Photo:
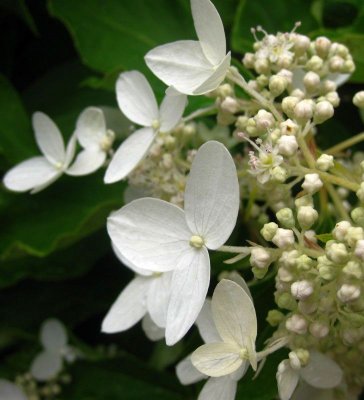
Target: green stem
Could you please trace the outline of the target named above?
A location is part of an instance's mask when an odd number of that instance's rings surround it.
[[[344,220],[351,221],[350,217],[348,213],[345,209],[343,205],[343,203],[336,191],[334,187],[329,183],[325,183],[325,186],[330,196],[334,203],[336,209],[340,215]]]
[[[217,111],[217,109],[215,105],[213,105],[208,107],[199,109],[193,112],[189,115],[183,118],[183,122],[188,122],[194,119],[199,117],[211,115],[216,113]]]
[[[333,155],[341,151],[358,143],[364,140],[364,132],[359,134],[358,134],[353,137],[346,140],[330,148],[325,150],[323,153]]]
[[[241,253],[245,253],[249,254],[250,250],[250,247],[247,247],[231,246],[224,245],[220,247],[216,250],[218,251],[230,253],[236,253],[234,254]]]
[[[311,152],[308,147],[303,135],[299,134],[298,136],[297,134],[297,141],[303,155],[306,161],[310,168],[315,169],[316,162]]]

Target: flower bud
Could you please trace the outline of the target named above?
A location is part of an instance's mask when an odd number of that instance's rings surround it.
[[[351,217],[356,224],[361,226],[364,227],[364,209],[363,207],[359,207],[352,210],[351,215]]]
[[[301,185],[303,189],[309,193],[309,194],[313,194],[319,190],[323,185],[322,181],[320,179],[319,175],[315,173],[311,174],[306,174],[305,177],[303,184]]]
[[[360,187],[356,193],[357,196],[359,200],[363,203],[364,203],[364,183],[363,181],[360,185]]]
[[[311,323],[309,327],[309,331],[313,337],[314,336],[316,338],[321,339],[327,336],[329,332],[329,326],[325,323],[318,321],[314,321],[316,322]]]
[[[271,222],[264,225],[260,232],[265,240],[267,241],[271,241],[276,233],[278,229],[278,225],[276,223],[272,222]]]
[[[306,195],[299,197],[295,199],[295,205],[297,208],[305,206],[309,206],[313,207],[313,200],[311,195]]]
[[[269,78],[265,75],[259,75],[256,79],[257,84],[262,88],[266,87],[267,86],[269,82]]]
[[[343,243],[339,243],[332,240],[326,243],[326,253],[328,258],[332,261],[337,264],[341,264],[347,261],[349,255],[347,251],[346,247]]]
[[[310,71],[306,73],[303,79],[303,82],[306,90],[310,93],[316,92],[319,88],[320,84],[320,78],[318,74],[314,72]]]
[[[313,287],[312,283],[306,280],[300,280],[302,281],[297,281],[292,284],[291,287],[291,294],[298,300],[304,300],[308,298],[313,292]]]
[[[335,92],[337,88],[337,84],[333,81],[328,79],[322,83],[322,87],[321,88],[323,93],[334,92]]]
[[[306,68],[313,71],[318,71],[322,68],[323,64],[323,59],[316,55],[313,55],[308,61],[306,65]]]
[[[285,325],[287,330],[299,334],[305,334],[307,331],[307,321],[301,316],[297,314],[293,314],[290,318],[288,318]]]
[[[244,57],[243,58],[242,62],[246,68],[251,69],[255,68],[254,67],[255,57],[253,53],[245,53]]]
[[[332,155],[324,154],[323,154],[317,159],[316,164],[317,168],[322,171],[326,172],[327,171],[331,168],[334,167],[334,158]]]
[[[350,260],[343,269],[343,273],[348,276],[351,277],[353,277],[361,280],[363,277],[363,269],[360,264],[359,262]]]
[[[317,221],[318,217],[318,213],[313,207],[309,206],[298,207],[297,218],[297,219],[301,227],[306,230],[307,229],[311,228],[313,224]]]
[[[290,135],[295,136],[298,131],[299,127],[298,126],[295,122],[290,119],[288,119],[286,120],[280,124],[280,130],[282,135]]]
[[[282,99],[282,108],[285,114],[289,116],[290,118],[294,117],[294,110],[296,105],[298,104],[299,100],[297,97],[292,96],[288,96]]]
[[[235,125],[238,130],[241,131],[245,131],[246,125],[247,127],[248,117],[244,116],[239,116],[236,121]]]
[[[312,314],[317,311],[318,305],[316,301],[311,301],[300,300],[298,304],[298,309],[302,314],[307,315]]]
[[[329,281],[333,280],[336,276],[336,272],[334,268],[332,266],[324,265],[318,265],[319,276],[323,279]]]
[[[325,95],[326,100],[331,103],[333,107],[338,107],[340,103],[340,99],[337,92],[335,91],[331,92],[330,92]]]
[[[274,327],[279,325],[283,320],[284,318],[284,314],[281,312],[277,310],[270,310],[268,313],[267,317],[266,319],[269,324]]]
[[[286,79],[284,77],[276,75],[274,75],[270,77],[269,82],[269,89],[271,93],[274,97],[276,97],[280,95],[286,90],[288,83]]]
[[[300,34],[296,34],[294,37],[294,50],[297,55],[300,55],[304,53],[309,48],[310,44],[310,40],[307,36]]]
[[[277,74],[277,76],[285,78],[288,84],[291,84],[292,82],[293,75],[292,71],[285,69],[281,69]]]
[[[332,233],[333,233],[333,237],[339,241],[344,241],[349,228],[351,227],[351,224],[347,221],[344,220],[336,224],[336,225]]]
[[[351,247],[355,247],[357,241],[364,239],[364,233],[363,228],[359,227],[349,227],[346,234],[345,239],[349,246]]]
[[[278,220],[281,224],[283,226],[286,228],[291,228],[295,226],[295,222],[292,210],[288,208],[283,208],[276,213],[276,216]]]
[[[295,242],[293,231],[288,229],[278,228],[276,233],[273,238],[272,241],[277,247],[281,248],[285,248],[293,245]]]
[[[314,113],[314,121],[316,124],[320,124],[331,118],[334,114],[334,109],[332,104],[328,101],[324,101],[317,102],[316,107]]]
[[[290,365],[292,369],[297,370],[301,369],[301,363],[297,355],[294,351],[291,351],[288,356],[289,358]]]
[[[306,255],[304,254],[302,254],[302,255],[298,257],[296,261],[297,267],[299,270],[303,271],[307,271],[314,267],[314,261]]]
[[[296,139],[295,136],[282,135],[278,140],[278,150],[281,155],[289,157],[294,155],[295,154],[296,154],[298,148],[298,144]]]
[[[284,309],[291,310],[295,310],[297,306],[296,300],[295,300],[291,294],[287,293],[281,293],[277,295],[276,296],[276,302],[279,307],[279,308]]]
[[[364,240],[358,240],[356,244],[355,251],[355,256],[356,256],[363,261],[364,261]]]
[[[360,91],[356,93],[353,98],[353,103],[356,107],[360,108],[364,108],[364,91]]]
[[[334,56],[330,59],[329,64],[329,68],[331,72],[341,72],[344,66],[344,60],[342,57],[338,56]]]
[[[359,287],[355,285],[347,284],[343,284],[337,292],[337,296],[341,302],[346,303],[353,301],[354,301],[360,297],[361,292]]]
[[[326,58],[329,52],[331,45],[331,41],[327,38],[322,36],[315,39],[315,48],[318,55],[322,58]]]
[[[300,253],[296,250],[290,250],[288,251],[284,251],[278,261],[279,261],[279,264],[283,266],[288,268],[295,267],[296,263],[296,259],[299,257]]]
[[[271,178],[275,181],[281,183],[285,182],[286,178],[287,180],[288,173],[286,169],[280,166],[275,166],[271,171]]]
[[[272,128],[275,122],[274,116],[269,112],[266,112],[268,111],[261,109],[263,110],[259,110],[254,119],[256,123],[256,128],[260,131],[265,133],[268,129]]]
[[[232,114],[236,113],[239,109],[239,105],[237,101],[237,100],[230,96],[227,96],[221,103],[221,109],[226,112],[228,112]]]
[[[298,102],[294,108],[294,115],[297,120],[303,122],[310,120],[313,116],[315,105],[313,101],[309,99],[305,99]]]
[[[251,251],[251,253],[250,262],[252,266],[260,269],[264,269],[268,267],[269,266],[271,262],[271,258],[270,253],[263,248],[261,247],[253,247]]]
[[[345,60],[343,69],[342,70],[343,74],[344,73],[350,74],[354,72],[356,67],[352,59],[349,59]]]
[[[278,274],[278,277],[279,281],[286,283],[292,282],[294,278],[292,274],[285,268],[280,267],[277,274]]]
[[[258,74],[268,74],[270,69],[268,60],[264,58],[258,58],[254,63],[254,68]]]

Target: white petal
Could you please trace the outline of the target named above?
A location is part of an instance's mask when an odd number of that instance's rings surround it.
[[[149,84],[144,75],[137,71],[130,71],[120,74],[116,84],[116,90],[118,105],[125,116],[133,122],[143,126],[150,127],[153,121],[159,118],[158,106],[152,89]]]
[[[171,294],[167,315],[166,334],[166,341],[167,345],[172,345],[179,341],[187,332],[197,319],[205,300],[208,289],[210,278],[210,262],[207,249],[204,247],[198,250],[191,247],[182,256],[178,263],[177,268],[173,271]]]
[[[74,162],[66,171],[67,175],[78,176],[87,175],[92,173],[99,169],[104,163],[106,159],[106,153],[100,149],[101,150],[85,150],[80,152],[77,156]]]
[[[176,373],[179,380],[181,384],[185,385],[189,385],[200,381],[206,378],[206,375],[203,374],[196,369],[192,364],[190,355],[177,364],[176,369]]]
[[[147,313],[144,317],[142,321],[142,328],[149,340],[153,341],[157,341],[162,339],[165,335],[165,329],[160,327],[154,323],[149,314]]]
[[[226,242],[235,226],[239,208],[239,186],[235,164],[229,152],[221,143],[214,141],[209,141],[200,147],[193,162],[186,186],[185,195],[185,210],[187,223],[193,233],[203,237],[206,245],[209,249],[216,249]]]
[[[325,80],[330,80],[335,82],[338,87],[343,85],[346,81],[348,81],[351,75],[351,74],[333,73],[329,74]]]
[[[65,160],[63,166],[63,168],[64,170],[68,168],[74,157],[76,152],[77,142],[77,138],[75,134],[73,134],[70,138],[66,148],[66,153]]]
[[[280,400],[287,400],[291,399],[291,397],[298,383],[299,379],[299,374],[294,370],[290,367],[289,360],[284,360],[278,365],[278,370],[276,376]]]
[[[243,360],[243,362],[241,366],[236,371],[229,375],[230,379],[237,381],[239,381],[246,373],[250,365],[248,361],[247,360]]]
[[[41,112],[37,112],[33,114],[32,120],[33,126],[35,133],[35,137],[38,145],[40,149],[49,162],[54,164],[63,163],[65,158],[65,148],[63,139],[61,134],[58,128],[54,122],[45,114]]]
[[[189,242],[191,234],[186,224],[183,210],[172,204],[158,199],[148,198],[144,198],[131,202],[119,210],[111,214],[107,222],[107,226],[108,232],[115,246],[126,259],[136,266],[140,268],[157,272],[162,272],[175,269],[182,256],[191,249]]]
[[[203,387],[203,388],[198,397],[198,400],[234,400],[236,395],[237,387],[237,382],[231,379],[230,376],[224,376],[222,377],[214,378],[210,378]]]
[[[128,268],[135,272],[137,274],[145,276],[150,276],[154,273],[151,271],[150,271],[140,268],[137,267],[123,256],[113,243],[111,243],[112,247],[113,250],[118,259]]]
[[[230,374],[237,370],[242,364],[242,360],[239,355],[240,348],[236,345],[231,343],[224,343],[211,343],[201,346],[192,354],[191,359],[194,366],[201,372],[209,376],[218,377]]]
[[[213,319],[211,305],[211,299],[206,299],[203,306],[201,311],[196,321],[197,326],[200,334],[205,343],[221,342],[221,338],[218,333],[215,326]]]
[[[106,125],[104,115],[101,109],[94,107],[88,107],[82,112],[78,118],[76,125],[76,131],[75,133],[80,144],[86,149],[91,149],[96,150],[100,149],[100,145],[106,133]]]
[[[11,382],[4,379],[0,379],[0,399],[3,400],[27,400],[26,396],[20,388]]]
[[[56,376],[62,369],[62,359],[60,354],[58,353],[48,351],[44,351],[38,355],[33,361],[31,365],[30,371],[32,375],[36,380],[41,381],[46,381]]]
[[[113,183],[125,178],[139,163],[147,153],[154,139],[155,135],[152,128],[143,128],[136,131],[127,138],[120,146],[114,155],[107,169],[104,179],[105,183]]]
[[[204,82],[202,82],[199,86],[195,88],[192,94],[195,95],[200,95],[208,93],[216,89],[222,82],[225,78],[231,63],[231,53],[229,52],[221,62],[207,78]]]
[[[65,328],[63,324],[59,320],[55,319],[48,319],[43,323],[41,327],[40,340],[42,344],[46,350],[55,351],[60,351],[67,343],[67,333]]]
[[[235,343],[240,347],[247,347],[251,346],[251,342],[255,342],[257,334],[257,321],[254,306],[250,298],[244,290],[235,282],[223,279],[215,288],[212,300],[212,311],[216,327],[222,339],[226,342],[231,343]]]
[[[331,400],[335,399],[334,394],[332,390],[324,389],[317,389],[309,385],[302,380],[301,380],[296,390],[290,400]],[[345,400],[357,400],[357,396],[351,397]]]
[[[102,323],[102,331],[106,333],[113,333],[127,330],[133,326],[142,319],[146,312],[146,296],[150,283],[150,279],[146,277],[137,276],[126,286],[112,306]]]
[[[230,280],[236,283],[243,288],[253,302],[253,299],[249,288],[243,277],[236,271],[231,271],[226,277],[226,279]]]
[[[223,24],[218,12],[213,4],[210,0],[191,0],[191,4],[192,14],[197,35],[201,44],[201,46],[206,57],[213,65],[218,65],[226,54],[226,39]]]
[[[5,186],[12,191],[21,192],[27,191],[39,186],[47,184],[49,182],[53,182],[54,179],[59,177],[61,173],[52,166],[45,157],[38,156],[24,161],[17,165],[7,172],[3,180]]]
[[[171,43],[153,48],[145,57],[145,61],[154,74],[168,86],[172,86],[181,93],[192,95],[195,89],[202,85],[214,72],[214,67],[206,58],[202,50],[200,43],[196,41],[185,40]]]
[[[151,284],[148,292],[147,299],[147,308],[150,315],[155,324],[156,324],[160,327],[165,328],[166,325],[167,313],[169,302],[171,289],[172,273],[170,272],[165,272],[158,276],[154,276],[151,280]]]
[[[307,366],[301,369],[300,373],[302,378],[310,385],[316,388],[321,389],[329,389],[338,386],[341,382],[343,378],[343,372],[336,362],[329,357],[321,353],[314,351],[310,351],[310,360]]]
[[[163,132],[167,132],[173,129],[180,121],[187,103],[187,96],[182,94],[177,95],[166,95],[163,100],[161,104],[160,111],[160,118],[161,122],[160,131]]]

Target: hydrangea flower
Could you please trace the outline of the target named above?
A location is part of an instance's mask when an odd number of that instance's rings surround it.
[[[0,399],[3,400],[28,400],[26,395],[24,393],[18,386],[14,384],[9,381],[2,379],[0,379]]]
[[[191,95],[200,95],[211,91],[217,88],[224,79],[230,65],[231,57],[230,52],[226,55],[226,41],[223,24],[217,10],[210,0],[191,0],[191,6],[195,29],[199,40],[197,41],[188,40],[178,41],[157,47],[146,54],[145,59],[148,66],[156,76],[166,84],[174,88],[179,92]]]
[[[148,198],[133,201],[108,217],[107,228],[113,243],[119,252],[132,264],[139,268],[156,272],[173,271],[171,287],[171,295],[168,307],[166,325],[166,343],[172,345],[182,338],[195,321],[204,303],[210,279],[210,263],[208,249],[215,250],[225,243],[234,228],[239,208],[239,185],[235,166],[231,155],[223,145],[213,140],[202,145],[196,155],[186,184],[184,210],[170,203],[158,199]]]
[[[137,71],[131,71],[120,74],[116,85],[117,99],[119,107],[128,119],[137,124],[144,127],[137,130],[123,142],[114,155],[109,165],[104,178],[105,183],[114,183],[124,178],[134,169],[147,153],[155,138],[158,132],[169,132],[179,123],[186,105],[186,95],[165,96],[159,108],[152,89],[143,74]]]
[[[55,319],[48,319],[42,324],[40,334],[40,341],[43,347],[43,351],[39,354],[36,357],[32,362],[30,371],[33,377],[39,381],[46,381],[55,377],[62,369],[64,359],[69,362],[73,362],[76,357],[76,350],[69,346],[68,343],[67,333],[62,323]]]
[[[330,389],[339,385],[343,378],[343,372],[336,362],[327,356],[316,351],[310,351],[310,358],[308,363],[305,367],[298,369],[292,368],[289,360],[284,360],[279,364],[276,377],[277,379],[279,394],[281,400],[290,400],[300,379],[303,380],[311,386],[317,389]]]
[[[92,107],[87,107],[80,115],[77,121],[75,134],[83,149],[77,156],[74,162],[69,168],[67,172],[70,175],[87,175],[99,169],[104,163],[108,153],[111,148],[114,139],[114,135],[113,131],[107,129],[105,118],[103,112],[100,108]]]
[[[168,272],[161,273],[153,272],[136,267],[122,256],[114,246],[115,253],[125,266],[136,272],[136,277],[126,286],[112,306],[102,323],[102,331],[106,333],[113,333],[127,330],[133,326],[143,318],[143,327],[148,337],[152,340],[156,340],[164,336],[164,330],[166,323],[167,309],[170,295],[172,274]]]
[[[74,156],[76,143],[74,135],[72,136],[66,148],[61,134],[55,123],[45,114],[41,112],[37,112],[33,114],[32,122],[36,141],[39,148],[44,156],[33,157],[20,163],[7,172],[3,181],[5,186],[12,191],[20,192],[31,191],[32,194],[41,191],[59,178],[68,168]]]

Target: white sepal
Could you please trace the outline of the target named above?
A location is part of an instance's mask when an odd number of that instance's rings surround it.
[[[213,320],[212,310],[211,305],[211,299],[206,299],[199,315],[196,321],[197,326],[200,334],[205,343],[209,343],[218,342],[222,340],[218,333]]]
[[[176,95],[169,95],[167,94],[164,98],[161,104],[160,109],[160,120],[161,124],[160,129],[161,132],[168,132],[174,128],[180,121],[187,103],[187,96],[182,94]]]
[[[234,400],[236,395],[237,387],[237,382],[230,378],[230,376],[222,376],[224,377],[212,378],[214,377],[208,379],[199,395],[198,400]]]
[[[289,360],[283,360],[278,366],[276,377],[277,381],[280,400],[290,400],[292,395],[295,390],[299,380],[299,373],[295,370],[291,368]]]
[[[22,390],[16,385],[11,382],[4,379],[0,379],[0,399],[3,400],[28,400],[28,399]]]
[[[67,333],[65,328],[61,322],[56,319],[49,319],[44,321],[41,327],[40,338],[41,343],[46,350],[53,351],[59,351],[67,345]]]
[[[46,381],[56,376],[62,369],[62,357],[60,353],[52,351],[45,350],[36,356],[31,365],[30,371],[32,375],[36,380],[41,381]]]
[[[198,382],[203,379],[207,378],[207,376],[198,371],[193,365],[191,361],[191,357],[190,355],[177,364],[176,369],[176,373],[178,378],[181,383],[181,384],[186,385],[192,384]]]
[[[149,340],[154,341],[158,341],[165,337],[165,329],[160,327],[154,323],[149,313],[147,313],[142,320],[142,328]]]
[[[106,153],[100,149],[98,150],[84,150],[77,154],[77,156],[74,162],[66,171],[67,175],[78,176],[90,174],[94,172],[100,168],[104,163],[106,159]]]

